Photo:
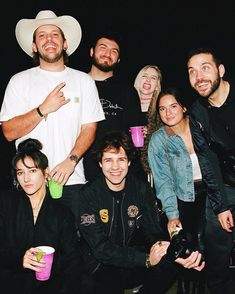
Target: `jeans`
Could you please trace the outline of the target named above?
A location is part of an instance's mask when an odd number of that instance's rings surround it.
[[[143,284],[138,293],[145,294],[165,294],[173,284],[176,280],[178,276],[178,265],[173,263],[167,263],[163,261],[156,266],[152,267],[148,269],[144,267],[138,267],[129,269],[127,268],[122,268],[114,266],[101,266],[101,268],[92,275],[84,274],[81,279],[82,281],[81,285],[80,290],[82,289],[81,294],[123,294],[125,289],[131,289]]]
[[[205,187],[202,182],[194,183],[195,193],[195,202],[188,202],[182,201],[178,198],[178,208],[181,222],[184,230],[187,234],[187,238],[191,243],[193,245],[192,249],[200,251],[203,255],[203,258],[205,258],[205,231],[206,221],[205,216],[207,191]],[[194,281],[194,285],[198,284],[202,288],[200,293],[204,293],[202,289],[204,289],[205,281],[205,272],[204,268],[201,272],[199,272],[193,269],[190,270],[182,267],[181,270],[181,277],[179,283],[179,287],[183,282],[185,287],[188,283],[188,287],[192,287],[190,281]],[[185,291],[179,291],[178,287],[178,293],[187,293],[186,286]]]
[[[232,234],[225,231],[221,226],[209,203],[207,203],[206,214],[206,231],[205,235],[206,241],[206,248],[209,248],[206,253],[206,257],[207,275],[208,286],[210,293],[215,294],[229,294],[229,264],[230,256],[233,245]],[[235,202],[235,188],[225,186],[225,191],[228,200],[232,207]]]

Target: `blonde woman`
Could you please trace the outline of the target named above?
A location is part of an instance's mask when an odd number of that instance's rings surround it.
[[[148,164],[147,155],[147,150],[149,141],[152,133],[156,130],[160,128],[162,124],[156,111],[156,104],[158,96],[161,90],[162,75],[160,69],[155,65],[150,64],[144,66],[138,73],[136,77],[134,82],[134,86],[138,93],[140,101],[144,124],[145,124],[144,130],[145,138],[145,142],[144,146],[141,150],[141,161],[144,169],[148,176],[148,180],[152,185],[152,180],[151,171]]]

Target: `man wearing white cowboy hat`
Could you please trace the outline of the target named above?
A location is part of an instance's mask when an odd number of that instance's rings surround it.
[[[37,138],[43,145],[43,151],[49,159],[50,175],[55,181],[64,185],[64,193],[62,199],[69,205],[70,198],[81,184],[86,182],[83,170],[83,155],[93,142],[95,135],[97,122],[104,119],[104,115],[95,84],[92,78],[88,74],[65,66],[66,60],[77,48],[81,39],[81,28],[76,19],[70,16],[57,16],[52,10],[39,11],[35,19],[21,19],[16,26],[16,38],[20,46],[29,56],[38,61],[39,65],[15,74],[10,80],[6,89],[0,115],[3,133],[8,141],[16,140],[16,146],[22,141],[28,138]]]

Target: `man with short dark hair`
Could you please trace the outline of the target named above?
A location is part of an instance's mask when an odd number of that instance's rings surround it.
[[[129,128],[133,126],[143,126],[141,109],[138,94],[132,84],[115,73],[120,61],[123,41],[119,33],[115,31],[106,31],[98,35],[93,42],[90,51],[91,63],[92,63],[89,74],[95,81],[105,116],[105,120],[98,123],[97,128],[95,142],[93,148],[106,132],[113,130],[123,131],[129,134]],[[91,147],[89,151],[85,156],[84,161],[84,168],[86,177],[88,181],[94,180],[101,172],[97,161],[92,156]],[[141,176],[146,177],[139,159],[130,167]]]
[[[234,83],[224,79],[225,70],[224,66],[216,55],[215,52],[208,48],[198,48],[190,52],[188,58],[187,63],[189,79],[191,85],[198,95],[198,99],[193,103],[191,111],[193,115],[199,123],[204,134],[211,148],[214,152],[214,156],[211,161],[218,176],[221,180],[221,191],[224,191],[223,204],[224,202],[224,213],[218,214],[222,227],[221,226],[212,210],[212,208],[208,203],[206,215],[207,219],[206,226],[206,239],[208,251],[206,259],[207,263],[208,281],[208,285],[212,294],[225,294],[229,293],[229,266],[230,256],[233,245],[232,235],[231,233],[234,223],[231,211],[227,208],[234,209],[235,205],[235,180],[232,184],[231,179],[235,177],[234,169],[235,147],[235,100]],[[227,171],[231,174],[228,178],[223,168],[220,172],[219,164],[224,165],[222,164],[228,162]],[[230,155],[230,159],[225,156]]]
[[[90,183],[88,182],[81,190],[80,198],[75,199],[74,207],[77,211],[77,216],[81,238],[81,249],[85,267],[83,283],[84,294],[122,294],[124,289],[133,288],[143,283],[139,293],[156,293],[161,294],[165,293],[176,279],[178,268],[177,264],[166,259],[168,247],[170,243],[160,228],[156,199],[149,183],[142,181],[128,172],[133,159],[135,150],[129,135],[121,132],[113,131],[105,135],[96,147],[96,153],[103,175]],[[176,258],[176,262],[189,269],[201,270],[205,265],[205,261],[200,264],[202,255],[197,251],[193,251],[188,258]]]

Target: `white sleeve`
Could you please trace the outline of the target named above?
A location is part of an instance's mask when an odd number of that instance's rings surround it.
[[[20,115],[28,111],[27,104],[27,99],[24,99],[24,91],[23,86],[25,83],[18,75],[14,75],[10,80],[6,88],[0,114],[0,121],[6,121],[18,115]]]

